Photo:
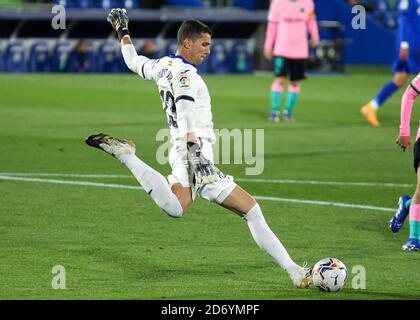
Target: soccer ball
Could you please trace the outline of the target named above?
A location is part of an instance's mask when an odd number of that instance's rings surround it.
[[[347,280],[348,272],[346,267],[343,262],[335,258],[325,258],[316,263],[312,271],[312,276],[313,284],[317,287],[322,291],[330,292],[334,292],[338,291],[343,288]]]

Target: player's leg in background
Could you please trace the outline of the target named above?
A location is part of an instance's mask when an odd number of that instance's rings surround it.
[[[406,86],[407,82],[409,79],[410,74],[407,72],[399,72],[394,74],[393,80],[391,82],[384,86],[383,90],[379,93],[377,98],[374,99],[378,101],[378,103],[379,107],[383,105],[393,94],[401,88]]]
[[[283,117],[284,121],[289,122],[293,120],[293,111],[296,105],[298,98],[300,94],[300,82],[298,81],[291,81],[288,86],[288,90],[286,103],[285,112]]]
[[[393,77],[393,80],[383,86],[373,100],[375,110],[378,110],[394,93],[402,87],[405,86],[409,76],[409,74],[404,72],[400,72],[402,73],[395,73]]]
[[[282,104],[283,97],[284,93],[284,89],[286,78],[282,77],[276,77],[272,84],[271,89],[271,104],[270,121],[274,122],[278,122],[279,121]]]
[[[116,139],[105,134],[91,135],[86,141],[88,145],[102,150],[116,158],[128,168],[143,188],[152,198],[159,207],[160,208],[171,217],[181,217],[183,213],[183,208],[177,197],[172,191],[166,178],[158,172],[148,165],[135,155],[135,145],[130,141]]]
[[[404,223],[404,221],[408,215],[409,213],[409,209],[412,202],[412,201],[411,197],[407,195],[404,195],[399,197],[398,202],[398,206],[396,212],[390,221],[390,227],[391,231],[395,233],[399,231],[402,227]]]
[[[293,116],[293,112],[298,100],[301,91],[300,86],[300,81],[306,79],[306,63],[307,63],[306,59],[288,59],[289,67],[289,71],[290,81],[288,87],[288,91],[287,95],[286,104],[283,120],[287,122],[294,120]]]
[[[274,68],[275,78],[272,84],[271,89],[271,95],[270,99],[271,103],[270,121],[277,122],[279,121],[282,104],[283,97],[284,93],[284,88],[286,80],[285,73],[285,59],[282,57],[274,57],[273,62],[274,60]]]
[[[394,75],[393,80],[389,82],[383,86],[375,97],[368,103],[362,107],[361,112],[367,121],[373,126],[379,126],[379,122],[377,118],[377,113],[380,107],[397,91],[406,84],[406,83],[410,75],[406,72],[396,72]]]
[[[300,266],[291,259],[287,251],[280,241],[272,231],[266,222],[260,207],[253,197],[239,186],[235,186],[232,192],[221,202],[218,204],[240,215],[247,223],[251,233],[255,241],[260,248],[271,256],[289,275],[296,286],[302,288],[308,287],[310,283],[309,274],[311,270]]]

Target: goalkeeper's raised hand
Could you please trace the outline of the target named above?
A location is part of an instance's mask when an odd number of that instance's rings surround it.
[[[107,20],[112,26],[117,33],[120,41],[125,35],[129,35],[128,29],[128,25],[129,19],[127,13],[125,9],[117,8],[113,8],[108,15]]]
[[[216,167],[207,159],[202,155],[202,151],[200,147],[197,143],[193,142],[187,142],[188,156],[189,165],[192,172],[193,178],[193,182],[197,190],[199,190],[205,185],[210,183],[215,182],[219,179],[220,170]]]

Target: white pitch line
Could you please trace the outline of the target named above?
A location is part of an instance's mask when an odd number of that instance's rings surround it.
[[[124,189],[134,189],[138,190],[139,189],[143,189],[139,186],[134,186],[115,184],[100,183],[85,181],[72,181],[66,180],[46,179],[34,178],[16,177],[0,175],[0,180],[26,181],[31,182],[39,182],[44,183],[61,184],[76,185],[91,186],[104,187]]]
[[[0,175],[6,176],[10,176],[37,177],[62,177],[83,178],[98,178],[100,179],[105,178],[126,179],[134,177],[131,175],[127,175],[105,174],[76,174],[54,173],[20,173],[4,172],[0,172]]]
[[[304,180],[291,180],[269,179],[259,179],[239,178],[235,178],[235,180],[241,182],[264,183],[287,184],[303,184],[322,185],[326,185],[349,186],[357,186],[376,187],[380,186],[381,187],[400,187],[411,188],[415,187],[415,184],[406,184],[384,183],[358,182],[342,182],[326,181]]]
[[[143,188],[138,186],[134,186],[115,184],[99,183],[87,181],[71,181],[67,180],[45,179],[37,178],[15,177],[10,176],[0,175],[0,180],[24,181],[31,182],[51,183],[56,184],[79,185],[88,186],[103,187],[123,189],[133,189],[138,190]],[[373,206],[361,205],[350,204],[335,202],[330,202],[309,200],[297,199],[281,198],[275,197],[257,196],[253,196],[258,200],[262,200],[279,202],[298,203],[321,205],[328,206],[332,206],[352,208],[371,210],[386,211],[396,211],[392,208],[386,208]]]
[[[385,183],[363,182],[349,182],[327,181],[305,180],[279,179],[263,179],[241,178],[235,178],[235,181],[241,182],[260,183],[287,184],[298,184],[321,185],[349,186],[374,187],[390,187],[394,188],[398,187],[405,188],[411,188],[415,187],[415,184],[407,184]],[[133,177],[130,175],[102,174],[76,174],[54,173],[22,173],[0,172],[0,175],[8,176],[39,177],[62,177],[85,178],[95,178],[100,179],[104,178],[117,179],[128,179]]]
[[[371,210],[386,211],[392,212],[396,211],[396,209],[390,208],[378,207],[374,206],[362,205],[349,204],[336,202],[330,202],[311,200],[296,199],[284,198],[271,197],[261,196],[253,196],[258,200],[263,200],[279,202],[299,203],[310,204],[329,206],[332,206],[352,208]]]

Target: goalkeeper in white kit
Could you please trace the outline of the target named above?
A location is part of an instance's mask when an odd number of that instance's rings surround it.
[[[211,37],[212,33],[208,26],[197,20],[184,21],[178,30],[177,39],[177,51],[175,55],[166,56],[156,60],[137,55],[128,32],[128,17],[125,9],[112,9],[107,19],[116,31],[120,40],[123,58],[128,67],[144,79],[154,81],[158,87],[162,102],[163,109],[167,117],[173,146],[168,157],[172,170],[169,180],[145,163],[135,155],[135,145],[129,140],[120,140],[103,133],[90,136],[85,140],[88,145],[102,150],[116,158],[128,168],[144,189],[167,215],[177,218],[181,218],[197,195],[209,201],[214,202],[240,215],[247,223],[253,237],[259,247],[270,255],[288,274],[296,287],[307,288],[311,281],[311,269],[297,264],[292,260],[284,247],[269,227],[256,200],[234,182],[232,177],[224,174],[213,165],[213,156],[212,145],[215,141],[211,109],[211,100],[206,84],[197,72],[197,68],[210,53]]]

